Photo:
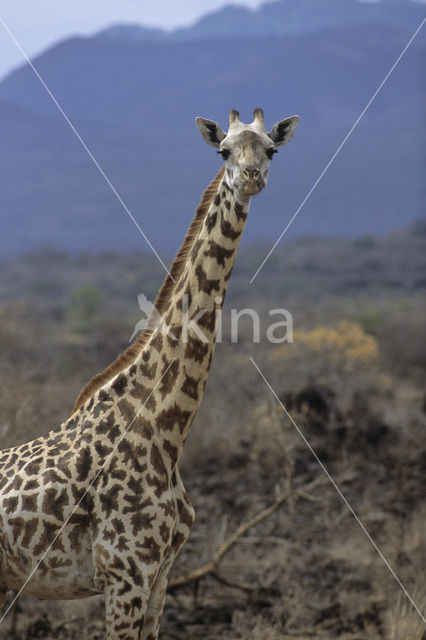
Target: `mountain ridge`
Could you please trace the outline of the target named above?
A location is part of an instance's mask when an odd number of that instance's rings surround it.
[[[425,6],[415,0],[381,0],[375,3],[362,2],[357,0],[285,0],[277,0],[263,4],[256,8],[250,8],[238,5],[229,4],[218,10],[210,12],[196,21],[188,27],[179,28],[168,32],[164,30],[147,28],[143,25],[114,25],[97,33],[97,38],[174,41],[213,37],[258,36],[263,35],[308,33],[325,28],[347,26],[351,24],[368,23],[374,22],[408,28],[413,28],[419,24],[426,12]]]
[[[62,42],[33,62],[155,248],[172,255],[186,228],[204,187],[221,165],[215,153],[203,144],[192,121],[197,114],[217,120],[224,126],[230,107],[238,107],[244,120],[251,118],[253,106],[263,106],[268,124],[298,112],[302,120],[294,141],[273,160],[270,184],[253,205],[245,241],[274,242],[308,192],[410,37],[409,30],[377,24],[334,28],[312,34],[197,41],[173,43],[114,43],[78,37]],[[0,224],[8,231],[2,235],[1,255],[18,253],[42,244],[53,244],[71,251],[134,250],[144,242],[30,68],[19,69],[0,85],[0,143],[5,152],[0,155]],[[314,233],[348,236],[388,232],[422,216],[424,95],[419,82],[423,65],[424,43],[415,41],[289,230],[289,236]]]

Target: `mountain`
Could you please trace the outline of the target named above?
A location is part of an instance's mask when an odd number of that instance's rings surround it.
[[[220,166],[220,158],[202,142],[192,120],[199,114],[219,121],[225,127],[229,108],[238,107],[245,122],[251,119],[253,106],[263,106],[268,124],[297,112],[302,119],[294,141],[274,158],[269,187],[254,201],[245,240],[273,243],[308,192],[409,39],[411,32],[390,25],[364,24],[330,28],[311,33],[181,41],[110,38],[70,38],[45,52],[33,62],[157,251],[174,253],[192,216],[201,193]],[[0,83],[0,216],[1,234],[0,255],[14,254],[41,244],[52,244],[71,251],[130,250],[147,245],[91,161],[28,65],[17,70]],[[386,232],[408,224],[423,215],[424,177],[424,95],[420,81],[423,69],[424,39],[415,40],[296,219],[288,235],[315,233],[346,236]]]
[[[117,24],[106,28],[97,33],[95,37],[100,40],[125,40],[137,42],[148,41],[159,41],[167,39],[169,35],[167,31],[157,28],[151,28],[138,24]]]
[[[71,38],[56,45],[37,58],[36,66],[56,97],[73,119],[100,124],[112,124],[131,130],[144,130],[148,121],[151,128],[182,126],[192,127],[191,113],[209,112],[219,118],[233,105],[250,108],[259,102],[272,115],[281,101],[302,114],[306,121],[343,125],[349,122],[348,114],[356,116],[355,109],[362,107],[384,76],[410,36],[404,30],[375,24],[320,31],[314,34],[179,42],[127,42],[94,38]],[[382,120],[402,107],[404,111],[414,104],[421,108],[423,96],[420,86],[422,48],[419,40],[412,45],[403,62],[404,76],[397,71],[384,94],[390,97],[382,102],[383,111],[372,110],[372,116]],[[57,119],[57,108],[29,66],[25,65],[0,82],[0,99],[41,115]],[[404,95],[403,107],[398,88]]]
[[[378,2],[363,2],[358,0],[276,0],[264,4],[256,9],[251,9],[237,5],[227,5],[218,11],[207,14],[191,26],[170,32],[150,29],[137,25],[116,25],[99,33],[97,37],[101,39],[115,39],[146,41],[165,39],[170,41],[247,36],[261,36],[281,34],[309,33],[323,29],[367,23],[375,23],[383,25],[390,25],[414,30],[425,16],[426,9],[423,3],[412,0],[382,0]]]

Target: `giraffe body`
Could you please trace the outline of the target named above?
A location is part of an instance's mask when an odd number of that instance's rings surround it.
[[[0,606],[11,587],[43,599],[70,599],[105,593],[106,602],[107,639],[153,640],[157,638],[170,567],[190,532],[195,516],[179,475],[178,460],[204,390],[214,350],[217,308],[223,301],[248,211],[251,195],[261,190],[266,182],[269,164],[267,152],[293,134],[293,118],[275,140],[262,131],[259,109],[253,125],[243,125],[232,111],[228,136],[216,124],[199,118],[198,127],[209,144],[219,147],[226,163],[206,192],[198,218],[196,234],[186,238],[185,250],[177,254],[180,262],[161,309],[167,332],[149,328],[127,357],[98,376],[83,391],[70,418],[45,436],[0,453]]]

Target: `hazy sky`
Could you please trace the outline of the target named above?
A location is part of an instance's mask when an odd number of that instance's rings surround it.
[[[0,0],[0,16],[12,31],[24,50],[31,57],[56,41],[73,34],[89,34],[113,23],[126,22],[137,22],[150,26],[159,26],[170,29],[177,26],[188,25],[204,14],[230,3],[231,0],[82,0]],[[0,77],[22,61],[22,55],[0,21]],[[232,4],[238,4],[250,7],[256,7],[262,4],[262,0],[232,0]]]

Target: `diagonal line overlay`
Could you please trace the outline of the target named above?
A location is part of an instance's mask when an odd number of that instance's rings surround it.
[[[148,401],[153,393],[160,383],[176,359],[174,357],[168,366],[145,400],[143,404],[136,413],[134,417],[129,424],[100,468],[93,479],[85,490],[81,497],[59,530],[50,544],[25,581],[23,585],[14,598],[0,619],[0,626],[3,621],[21,594],[56,541],[66,526],[70,519],[81,503],[88,492],[111,459],[117,448]]]
[[[360,114],[347,134],[312,187],[278,238],[249,282],[251,285],[289,228],[316,188],[355,129],[396,67],[424,25],[426,18],[424,18],[386,75],[372,96],[363,110]]]
[[[252,357],[249,357],[252,363],[260,375],[274,397],[281,407],[304,442],[339,495],[379,555],[415,609],[426,625],[426,619],[390,565],[365,527],[332,477],[327,470],[322,462],[309,443],[306,438],[289,413],[260,369]]]
[[[0,21],[3,26],[13,41],[24,57],[34,73],[39,80],[50,97],[69,126],[86,152],[118,200],[149,246],[166,272],[174,283],[174,280],[161,258],[144,232],[134,217],[94,156],[55,97],[26,53],[4,20],[0,14]]]

